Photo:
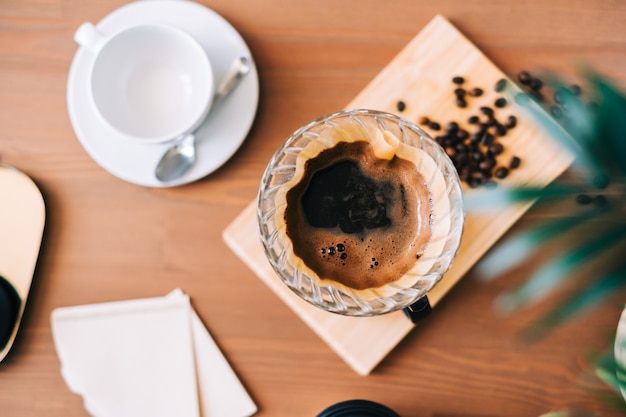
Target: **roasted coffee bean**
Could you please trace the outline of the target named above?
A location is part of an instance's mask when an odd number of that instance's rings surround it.
[[[474,173],[474,177],[479,185],[485,184],[487,181],[489,177],[485,172],[481,171]]]
[[[563,111],[561,107],[557,105],[552,105],[550,108],[550,112],[553,117],[557,119],[560,119],[564,116]]]
[[[513,156],[510,161],[509,166],[510,169],[516,169],[520,166],[521,162],[521,160],[519,157],[515,156]]]
[[[503,125],[501,123],[497,123],[493,125],[493,129],[495,133],[499,136],[505,136],[507,132],[507,128]]]
[[[577,203],[583,205],[587,205],[593,202],[594,198],[586,194],[579,194],[578,196],[577,194],[576,201]]]
[[[503,153],[504,146],[496,141],[496,136],[501,137],[506,135],[510,129],[517,125],[517,117],[509,116],[504,122],[500,122],[495,116],[494,109],[508,106],[507,98],[497,96],[493,106],[485,106],[479,107],[479,113],[485,116],[484,120],[477,114],[473,115],[467,119],[467,125],[475,125],[474,132],[472,133],[455,121],[448,122],[445,127],[427,118],[421,118],[419,123],[427,125],[431,130],[439,130],[443,127],[444,133],[435,137],[435,141],[440,145],[451,159],[462,181],[472,188],[486,184],[496,185],[492,178],[497,162],[495,158]],[[467,97],[479,97],[484,95],[485,91],[479,87],[467,88],[461,87],[467,82],[463,76],[456,76],[451,79],[456,86],[454,93],[456,106],[464,108],[469,105]],[[499,92],[506,90],[508,81],[505,77],[494,84],[494,91]],[[521,73],[521,78],[529,85],[533,80],[533,86],[538,89],[538,82],[527,73]],[[509,168],[501,166],[497,169],[499,178],[505,178],[509,173]],[[528,94],[520,93],[522,99],[529,100]]]
[[[430,120],[427,116],[421,116],[419,120],[418,119],[419,124],[424,125],[429,125],[431,121]]]
[[[457,122],[451,121],[453,122],[450,122],[446,125],[445,130],[447,132],[455,132],[457,131],[459,127]]]
[[[485,133],[482,137],[481,139],[481,143],[483,146],[488,147],[492,145],[493,144],[495,139],[494,135],[493,135],[489,133]]]
[[[445,138],[444,142],[444,146],[453,146],[456,144],[456,140],[448,135],[446,135]]]
[[[467,153],[457,153],[455,156],[454,161],[457,167],[458,168],[462,168],[466,167],[469,162],[469,157]]]
[[[507,129],[511,129],[515,127],[517,124],[517,117],[513,115],[511,115],[507,117],[507,118],[504,125]]]
[[[484,154],[481,152],[477,151],[472,153],[471,158],[474,162],[478,162],[478,163],[484,160],[485,158]]]
[[[500,92],[504,90],[507,86],[507,80],[503,78],[497,81],[494,87],[494,89],[496,92]]]
[[[543,84],[542,80],[538,78],[532,78],[528,84],[530,88],[534,90],[538,90],[542,88]]]
[[[494,113],[493,109],[489,107],[485,106],[483,106],[479,108],[479,111],[485,115],[488,116],[492,117]]]
[[[561,104],[563,103],[565,94],[566,94],[565,90],[562,88],[560,88],[556,90],[553,95],[553,99],[556,103]]]
[[[480,88],[474,88],[470,90],[468,94],[473,97],[477,97],[482,96],[483,92],[484,91]]]
[[[495,166],[496,162],[494,159],[486,159],[482,161],[481,161],[479,165],[479,167],[483,172],[486,171],[491,171],[491,169]]]
[[[403,112],[406,108],[406,103],[404,101],[400,100],[397,103],[397,109],[399,112]]]
[[[494,174],[497,178],[502,179],[503,179],[508,176],[509,172],[509,169],[505,167],[500,167],[496,169]]]
[[[428,124],[427,124],[430,129],[437,131],[441,129],[441,125],[438,122],[430,121],[429,120]]]
[[[518,77],[519,82],[523,85],[528,85],[531,81],[533,77],[532,77],[528,71],[527,71],[524,70],[519,72]]]
[[[468,138],[469,137],[469,133],[466,131],[468,130],[460,129],[458,131],[457,129],[456,135],[457,139],[462,140],[464,140]]]
[[[491,154],[495,156],[499,155],[503,152],[504,148],[502,144],[496,142],[491,145],[488,150]]]

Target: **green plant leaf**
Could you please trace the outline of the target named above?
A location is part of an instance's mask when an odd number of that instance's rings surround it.
[[[558,95],[558,103],[566,116],[557,120],[548,113],[542,103],[536,102],[526,94],[516,94],[515,99],[543,129],[544,133],[566,152],[572,156],[573,162],[569,172],[542,189],[530,185],[512,189],[499,188],[469,193],[465,199],[466,211],[484,214],[516,204],[545,205],[557,217],[515,234],[497,244],[477,266],[477,273],[485,280],[500,276],[523,261],[530,262],[547,243],[563,243],[562,251],[533,270],[528,279],[519,287],[503,294],[494,301],[495,308],[504,313],[511,313],[546,296],[570,278],[582,278],[579,271],[589,262],[603,255],[618,255],[606,258],[607,264],[594,263],[593,276],[587,281],[577,281],[580,285],[574,293],[546,315],[533,323],[522,336],[528,341],[536,340],[555,327],[592,308],[626,287],[626,192],[626,96],[606,79],[586,69],[583,74],[589,84],[582,97],[555,77],[548,77],[547,83]],[[622,396],[626,389],[626,369],[615,361],[612,353],[605,361],[596,364],[596,375],[620,395],[605,400],[615,401],[614,407],[626,412],[626,405]],[[594,202],[599,204],[594,211],[579,206],[572,211],[551,203],[573,199],[581,193],[592,198],[580,198],[579,203]],[[546,413],[540,417],[563,417],[592,416],[584,411],[564,410]]]
[[[618,265],[586,287],[577,292],[558,307],[550,312],[545,318],[531,326],[525,333],[524,339],[528,341],[536,340],[544,336],[547,332],[571,318],[582,313],[586,310],[598,305],[606,299],[622,288],[626,288],[626,261]],[[613,374],[615,374],[615,365],[612,369]]]
[[[480,280],[487,281],[503,275],[507,271],[514,268],[537,252],[541,250],[544,245],[580,225],[602,214],[602,210],[590,209],[578,214],[554,219],[537,225],[533,227],[519,232],[509,237],[494,247],[476,266],[476,271]]]
[[[599,378],[616,392],[620,394],[620,383],[617,377],[616,368],[617,370],[618,365],[612,352],[607,352],[601,359],[597,361],[595,373]]]
[[[626,225],[622,224],[590,238],[568,252],[548,262],[532,274],[530,278],[518,289],[500,295],[495,301],[495,306],[498,311],[508,314],[528,304],[539,300],[551,293],[554,289],[570,276],[574,274],[575,270],[583,263],[597,256],[618,243],[626,241]]]
[[[599,168],[599,164],[592,158],[588,154],[581,143],[573,138],[568,130],[551,116],[537,103],[528,96],[518,94],[516,97],[516,102],[527,111],[530,115],[544,130],[548,138],[552,139],[556,144],[561,146],[564,152],[568,152],[575,158],[573,164],[579,168],[582,172],[596,172]],[[586,127],[583,131],[587,131]]]
[[[595,152],[605,156],[605,166],[610,170],[613,175],[621,174],[622,179],[626,174],[626,98],[614,87],[605,80],[597,76],[593,75],[589,77],[597,90],[599,95],[600,104],[596,112],[596,123],[594,127],[598,140],[600,146],[596,147]]]
[[[497,211],[515,204],[537,201],[537,204],[547,204],[568,199],[573,199],[583,191],[580,183],[568,182],[558,181],[560,182],[554,182],[544,187],[527,186],[514,188],[512,187],[500,187],[475,190],[464,195],[464,207],[467,212],[483,213]]]

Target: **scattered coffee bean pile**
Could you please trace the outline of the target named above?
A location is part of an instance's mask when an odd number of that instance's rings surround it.
[[[517,126],[517,116],[509,115],[503,120],[499,120],[494,109],[504,109],[508,104],[506,98],[498,96],[493,103],[493,107],[483,106],[478,108],[478,114],[471,115],[464,124],[458,121],[451,121],[444,126],[426,116],[421,117],[418,122],[437,134],[433,135],[436,142],[442,146],[454,164],[461,180],[473,188],[483,185],[495,185],[494,179],[502,179],[508,176],[511,170],[519,167],[521,163],[521,158],[514,156],[504,164],[497,159],[504,153],[504,146],[500,141],[509,131]],[[451,81],[456,87],[454,91],[455,103],[459,108],[466,108],[472,98],[483,96],[485,92],[481,87],[464,88],[466,81],[463,76],[454,76]],[[506,80],[502,79],[495,84],[494,91],[501,92],[506,86]],[[398,103],[398,109],[405,108]]]
[[[581,87],[577,84],[572,84],[567,87],[560,87],[550,93],[544,92],[544,82],[539,78],[534,76],[527,71],[523,70],[518,73],[518,81],[527,94],[544,106],[556,120],[561,120],[566,114],[566,110],[563,98],[566,90],[576,96],[580,96],[582,92]]]
[[[521,159],[517,156],[513,156],[503,164],[499,159],[504,151],[504,146],[500,140],[517,125],[517,116],[509,115],[503,121],[497,118],[496,113],[507,107],[508,103],[506,97],[497,97],[491,106],[482,106],[478,108],[478,114],[469,116],[466,123],[452,121],[444,125],[424,115],[417,122],[429,129],[437,142],[443,147],[452,160],[459,174],[460,179],[473,188],[483,185],[495,185],[494,179],[502,179],[508,176],[510,171],[520,167]],[[578,84],[572,84],[566,87],[562,86],[551,90],[545,87],[543,80],[533,75],[528,70],[522,70],[516,75],[519,86],[525,94],[519,93],[515,97],[516,101],[526,95],[532,97],[558,121],[567,120],[567,107],[563,99],[566,93],[581,97],[582,89]],[[466,82],[464,76],[453,76],[455,106],[462,108],[467,108],[471,99],[483,96],[486,92],[480,87],[465,88]],[[494,83],[493,90],[497,93],[504,92],[508,85],[507,79],[503,78]],[[601,202],[582,194],[577,200],[581,204],[599,203]],[[402,113],[407,107],[406,102],[399,100],[397,104],[397,110]]]
[[[523,70],[518,73],[518,80],[521,85],[528,87],[528,94],[540,102],[544,101],[544,96],[541,90],[543,86],[543,81],[540,79],[533,76],[526,70]]]

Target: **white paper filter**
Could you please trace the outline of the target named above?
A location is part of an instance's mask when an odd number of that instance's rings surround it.
[[[87,411],[95,417],[172,417],[247,417],[255,413],[257,409],[230,366],[191,306],[189,297],[178,289],[166,296],[152,298],[59,308],[52,312],[52,326],[54,342],[61,362],[61,373],[70,389],[83,397]]]

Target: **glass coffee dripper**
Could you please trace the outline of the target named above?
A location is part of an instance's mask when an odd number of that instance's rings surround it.
[[[461,186],[457,172],[452,162],[441,146],[431,139],[427,133],[411,122],[389,113],[371,110],[345,110],[321,117],[295,131],[276,152],[270,161],[263,175],[258,195],[257,208],[257,220],[260,237],[268,260],[282,282],[301,298],[326,311],[349,316],[374,316],[403,309],[410,318],[418,317],[421,310],[429,310],[427,294],[441,279],[453,262],[460,244],[464,220]],[[445,233],[441,234],[436,245],[440,249],[427,260],[429,269],[411,277],[412,286],[396,288],[393,293],[374,298],[357,296],[349,291],[345,291],[332,284],[323,284],[292,264],[293,246],[281,239],[276,220],[277,204],[277,195],[282,186],[294,177],[298,155],[310,144],[320,138],[320,133],[326,129],[345,122],[362,126],[376,126],[383,132],[391,132],[401,142],[417,148],[429,157],[429,166],[435,167],[425,178],[428,186],[435,184],[440,192],[432,194],[432,204],[436,205],[439,199],[446,199],[449,208],[445,214],[434,220],[444,222],[446,226]]]

